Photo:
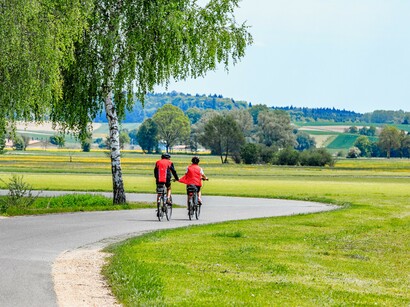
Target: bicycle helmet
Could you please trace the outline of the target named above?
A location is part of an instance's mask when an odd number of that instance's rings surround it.
[[[192,163],[197,164],[201,161],[200,160],[199,157],[195,156],[191,159]]]
[[[164,159],[170,159],[171,157],[172,156],[168,153],[165,153],[161,155],[161,158]]]

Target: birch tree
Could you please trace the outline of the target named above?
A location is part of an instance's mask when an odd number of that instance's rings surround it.
[[[194,0],[95,0],[92,14],[89,19],[81,41],[76,44],[75,61],[70,67],[64,70],[64,95],[62,100],[54,104],[52,112],[52,121],[65,124],[63,128],[78,132],[80,136],[88,134],[93,118],[104,110],[109,124],[110,152],[113,183],[113,201],[118,204],[126,201],[122,177],[119,140],[119,121],[123,118],[126,109],[131,109],[136,99],[143,101],[146,93],[153,90],[155,84],[167,84],[171,79],[182,80],[191,77],[195,78],[204,75],[207,71],[216,69],[220,62],[227,68],[231,63],[235,64],[244,54],[246,46],[251,43],[251,37],[245,24],[238,24],[234,17],[234,10],[238,5],[239,0],[210,0],[202,7]]]
[[[86,22],[86,18],[91,8],[87,0],[68,0],[64,1],[50,0],[0,0],[0,128],[3,132],[6,125],[14,126],[15,121],[31,121],[40,122],[47,119],[52,104],[62,96],[62,79],[61,68],[67,66],[73,58],[73,43],[79,39]]]

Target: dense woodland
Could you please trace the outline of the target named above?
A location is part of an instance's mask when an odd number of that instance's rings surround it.
[[[169,93],[150,93],[146,95],[144,105],[135,98],[135,103],[132,109],[127,111],[123,122],[128,123],[132,122],[139,123],[143,122],[146,118],[151,118],[159,108],[166,104],[171,104],[178,107],[185,112],[190,109],[209,110],[219,111],[224,110],[249,109],[255,106],[264,106],[262,105],[257,105],[244,101],[237,101],[231,98],[226,98],[221,95],[214,94],[212,95],[196,94],[194,95],[181,93],[173,91]],[[363,114],[343,109],[343,110],[332,108],[318,108],[296,107],[292,106],[284,107],[272,107],[272,109],[282,110],[288,112],[293,122],[312,122],[321,121],[349,123],[366,123],[389,124],[410,124],[410,112],[406,112],[402,110],[396,111],[376,110],[372,112]],[[95,118],[95,122],[106,122],[105,114],[102,113]]]

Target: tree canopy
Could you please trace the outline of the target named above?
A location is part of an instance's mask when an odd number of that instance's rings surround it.
[[[107,97],[114,98],[111,102],[119,118],[123,117],[126,109],[132,108],[136,98],[143,103],[146,93],[153,90],[154,85],[168,83],[171,78],[178,80],[203,76],[206,72],[217,68],[217,64],[222,62],[227,68],[230,62],[236,63],[244,55],[245,47],[252,41],[245,24],[238,25],[234,19],[233,12],[239,1],[211,0],[203,8],[191,0],[149,1],[133,0],[113,1],[109,0],[95,0],[93,12],[88,21],[89,25],[83,34],[82,40],[76,45],[75,62],[64,72],[65,80],[64,99],[54,106],[52,120],[65,123],[71,130],[84,131],[93,118],[103,110]]]
[[[220,155],[222,163],[228,163],[228,155],[237,154],[239,157],[241,148],[245,143],[245,138],[239,126],[232,115],[217,115],[213,117],[206,123],[203,131],[199,138],[200,143],[205,147],[210,148],[213,153]]]
[[[104,108],[109,125],[110,137],[111,165],[113,178],[114,203],[125,203],[125,194],[123,186],[119,142],[119,121],[125,116],[125,110],[132,108],[136,98],[143,103],[146,93],[153,90],[156,84],[167,84],[172,79],[178,80],[203,76],[207,71],[216,69],[219,62],[227,68],[231,63],[235,64],[244,54],[246,46],[251,43],[252,39],[245,24],[238,25],[232,13],[238,5],[238,0],[211,0],[203,7],[197,4],[195,0],[148,1],[142,0],[94,0],[94,6],[81,40],[75,45],[75,61],[64,72],[64,84],[63,99],[58,101],[53,105],[52,120],[63,124],[63,128],[75,131],[81,136],[87,135],[92,121]]]
[[[20,0],[4,1],[0,4],[0,114],[10,125],[19,120],[32,121],[41,121],[48,117],[51,103],[62,97],[62,81],[61,68],[68,66],[73,59],[73,45],[78,39],[86,23],[86,18],[90,10],[89,1],[75,0],[60,1],[50,0],[35,0],[31,1]],[[4,125],[5,121],[0,121]]]
[[[258,116],[259,133],[261,142],[262,143],[268,146],[276,145],[279,148],[293,147],[296,143],[295,136],[291,124],[289,115],[283,111],[276,110],[274,111],[268,111],[260,112]]]
[[[189,118],[185,115],[181,109],[172,105],[168,104],[160,108],[154,116],[153,119],[157,127],[158,133],[158,137],[159,141],[163,141],[166,147],[166,151],[169,152],[169,150],[179,142],[183,142],[187,143],[190,133],[190,123]]]
[[[400,148],[400,130],[393,126],[385,126],[382,130],[379,136],[379,147],[386,151],[387,155],[387,158],[390,158],[392,150]]]
[[[154,121],[150,118],[143,122],[139,128],[136,136],[138,141],[138,143],[144,152],[152,153],[157,147],[158,146],[158,142],[157,138],[158,130],[157,126]]]

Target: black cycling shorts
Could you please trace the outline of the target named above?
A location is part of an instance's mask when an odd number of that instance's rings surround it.
[[[197,190],[198,193],[201,189],[201,186],[196,186]],[[187,194],[189,194],[188,190],[187,189]],[[188,185],[187,186],[188,188]]]
[[[166,183],[162,182],[158,182],[157,185],[158,186],[159,185],[163,185],[164,183],[166,187],[168,190],[171,186],[171,182],[169,181],[165,182]]]

